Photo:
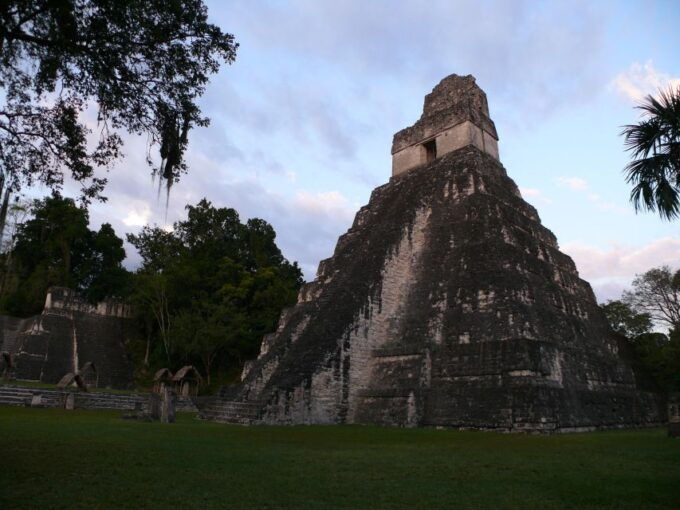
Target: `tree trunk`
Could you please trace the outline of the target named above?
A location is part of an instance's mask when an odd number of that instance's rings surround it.
[[[206,383],[209,388],[210,385],[210,373],[211,357],[210,355],[204,356],[206,355],[202,356],[204,366],[206,374]]]
[[[3,239],[7,215],[10,196],[10,191],[8,187],[5,191],[4,198],[2,205],[0,209],[0,244]],[[1,249],[1,243],[0,246]]]
[[[147,338],[145,355],[144,360],[144,366],[147,367],[149,366],[150,343],[150,341],[151,334],[147,333]]]
[[[71,263],[71,248],[70,244],[63,240],[59,243],[61,248],[63,260],[64,280],[58,284],[69,287],[75,286],[75,282],[72,280],[70,271]]]

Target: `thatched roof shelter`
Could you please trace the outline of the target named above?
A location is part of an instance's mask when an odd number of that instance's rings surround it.
[[[57,384],[57,389],[63,390],[67,388],[75,383],[79,389],[83,391],[87,391],[87,387],[84,382],[80,374],[75,374],[71,372],[66,374]]]
[[[81,375],[88,372],[98,372],[94,363],[90,361],[87,361],[81,368],[79,372]]]
[[[162,368],[156,372],[153,379],[154,381],[171,380],[173,379],[173,375],[171,371],[167,368]]]
[[[186,365],[176,372],[172,380],[175,384],[176,390],[179,395],[187,397],[191,395],[196,396],[198,392],[198,387],[202,381],[202,377],[196,368],[191,365]]]
[[[78,373],[82,378],[85,385],[89,387],[97,387],[98,383],[98,372],[96,367],[94,363],[89,361],[83,365]]]
[[[200,374],[195,367],[191,365],[187,365],[178,370],[172,379],[175,382],[179,382],[183,380],[188,380],[195,379],[200,381],[202,378]]]
[[[153,378],[154,382],[153,391],[155,393],[161,393],[166,384],[171,384],[173,380],[173,373],[167,368],[162,368],[155,373]]]

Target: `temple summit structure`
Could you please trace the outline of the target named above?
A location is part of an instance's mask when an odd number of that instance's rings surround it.
[[[580,278],[572,259],[560,251],[555,236],[542,225],[536,210],[525,201],[499,160],[497,131],[489,113],[486,96],[471,76],[452,75],[442,80],[425,99],[423,115],[415,124],[394,135],[392,179],[374,190],[368,204],[359,210],[350,229],[340,237],[332,257],[320,262],[316,279],[302,287],[296,305],[282,313],[277,331],[264,337],[259,357],[245,366],[240,384],[226,388],[201,410],[204,417],[229,422],[285,424],[357,423],[404,426],[432,426],[544,432],[642,426],[665,421],[663,403],[659,394],[642,390],[625,340],[611,333],[589,284]]]

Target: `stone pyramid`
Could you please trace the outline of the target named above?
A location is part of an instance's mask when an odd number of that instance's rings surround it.
[[[497,134],[489,115],[486,97],[472,76],[451,75],[440,82],[426,98],[422,117],[414,125],[395,134],[393,148],[393,175],[388,183],[373,190],[369,203],[358,211],[352,227],[340,237],[332,257],[320,262],[316,279],[302,288],[296,305],[283,313],[276,332],[264,337],[259,357],[245,366],[241,384],[221,390],[221,396],[204,409],[204,416],[220,420],[253,423],[364,423],[406,426],[440,426],[508,430],[552,431],[645,425],[662,421],[660,397],[653,393],[640,391],[623,342],[610,333],[589,284],[580,278],[572,258],[559,251],[555,236],[541,224],[536,209],[526,202],[498,159]]]

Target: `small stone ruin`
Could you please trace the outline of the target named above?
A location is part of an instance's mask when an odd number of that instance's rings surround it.
[[[81,391],[87,392],[88,390],[87,386],[85,382],[79,373],[74,373],[70,372],[63,376],[59,381],[55,387],[59,390],[66,390],[71,389],[74,387]]]
[[[173,375],[171,371],[167,368],[163,368],[154,373],[153,384],[153,392],[160,394],[166,386],[172,386],[172,381]]]

